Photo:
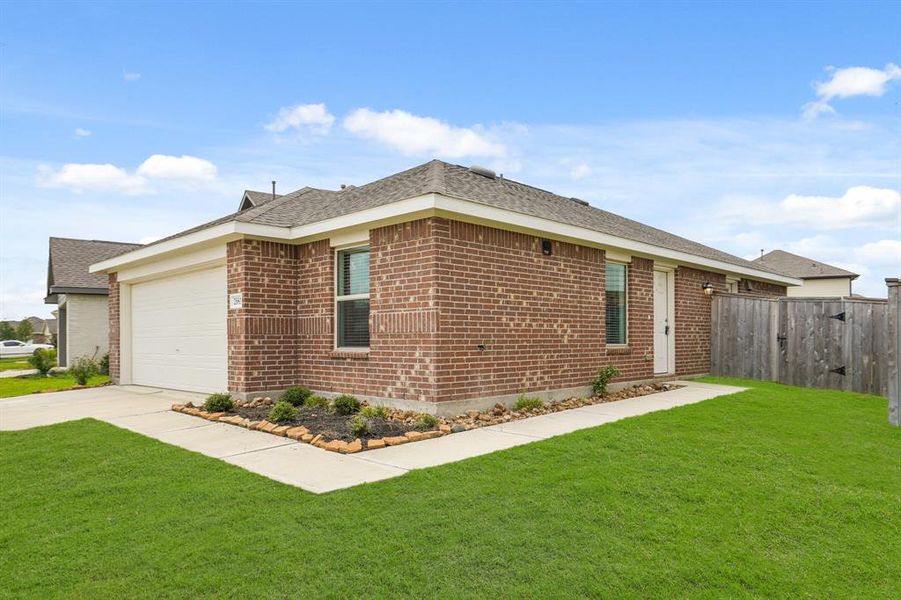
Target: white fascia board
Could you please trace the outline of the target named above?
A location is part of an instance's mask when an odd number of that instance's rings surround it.
[[[437,211],[462,215],[502,225],[506,224],[533,231],[540,235],[545,234],[670,260],[676,263],[709,268],[724,273],[748,276],[754,279],[790,285],[802,285],[801,280],[648,244],[546,219],[440,194],[431,193],[313,223],[289,228],[233,221],[132,251],[126,254],[90,266],[90,272],[115,270],[123,265],[150,259],[161,254],[182,250],[187,247],[214,241],[227,241],[247,236],[289,241],[296,243],[308,238],[320,237],[329,233],[405,216],[433,214]]]
[[[790,285],[801,285],[800,280],[682,252],[595,231],[542,218],[493,207],[471,201],[441,195],[437,195],[436,209],[453,213],[458,213],[487,220],[513,224],[519,227],[577,240],[586,241],[602,246],[616,248],[671,260],[683,264],[706,267],[722,272],[741,274],[758,279]]]

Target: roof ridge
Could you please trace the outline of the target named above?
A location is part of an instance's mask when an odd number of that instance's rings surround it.
[[[124,242],[109,240],[102,240],[79,238],[74,238],[54,236],[49,236],[49,240],[57,240],[72,241],[83,242],[100,243],[122,245],[130,245],[141,246],[145,245],[135,242]]]

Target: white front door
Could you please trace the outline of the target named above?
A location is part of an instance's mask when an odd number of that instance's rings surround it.
[[[672,332],[670,321],[670,284],[668,272],[654,270],[654,323],[653,327],[654,337],[654,374],[664,374],[670,372],[670,336]]]

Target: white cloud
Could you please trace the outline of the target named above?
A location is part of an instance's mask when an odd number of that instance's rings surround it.
[[[134,173],[130,173],[125,169],[112,164],[84,164],[72,163],[66,164],[56,171],[46,166],[40,166],[38,184],[44,187],[57,187],[68,188],[78,193],[91,190],[115,191],[127,194],[138,194],[149,193],[153,191],[149,184],[152,180],[160,182],[206,182],[214,180],[217,175],[217,167],[207,160],[185,155],[180,157],[155,154],[145,160]]]
[[[217,167],[209,161],[192,156],[184,155],[180,157],[156,154],[151,156],[142,163],[137,170],[137,174],[148,178],[187,181],[209,181],[215,179],[217,175]]]
[[[901,67],[889,62],[884,69],[876,69],[864,67],[853,67],[837,69],[831,66],[827,69],[831,74],[830,80],[814,84],[818,99],[806,104],[802,108],[805,118],[812,119],[823,113],[835,113],[834,108],[828,103],[835,98],[845,98],[862,95],[879,97],[883,95],[889,82],[901,78]]]
[[[82,128],[76,128],[74,132],[75,136],[78,138],[83,138],[92,135],[92,131]]]
[[[570,174],[573,179],[582,179],[590,175],[591,175],[592,171],[591,167],[585,163],[581,163],[576,165],[570,170]]]
[[[858,261],[876,265],[894,267],[895,271],[895,276],[901,274],[901,240],[894,240],[887,239],[874,242],[867,243],[855,250],[855,256]]]
[[[123,69],[123,77],[124,81],[128,82],[132,82],[137,81],[141,79],[141,74],[136,72],[131,72]]]
[[[432,154],[450,158],[470,156],[504,157],[507,149],[501,144],[490,140],[480,128],[460,128],[430,117],[423,117],[399,110],[380,112],[373,111],[367,108],[361,108],[354,111],[344,119],[343,125],[346,130],[361,137],[382,143],[394,148],[407,155],[417,155]]]
[[[277,133],[285,132],[290,129],[306,130],[312,133],[323,135],[328,134],[336,118],[328,112],[325,104],[319,103],[317,104],[306,104],[280,108],[275,118],[263,126],[266,130]]]
[[[731,201],[721,205],[721,215],[732,220],[760,224],[801,225],[818,229],[846,229],[871,226],[885,226],[893,222],[898,224],[901,217],[901,193],[893,189],[864,186],[853,186],[839,197],[790,194],[778,203],[750,202],[746,200]]]
[[[41,176],[39,183],[46,187],[62,187],[69,188],[78,193],[88,190],[110,190],[122,192],[128,194],[138,194],[146,191],[146,179],[140,176],[130,174],[124,169],[108,163],[104,164],[77,164],[71,163],[63,165],[57,172],[45,166],[40,169]]]

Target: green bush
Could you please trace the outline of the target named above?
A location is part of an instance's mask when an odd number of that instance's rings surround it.
[[[311,408],[319,408],[328,409],[330,405],[329,399],[321,396],[313,395],[304,400],[304,406]]]
[[[34,351],[31,356],[28,357],[28,361],[31,366],[39,371],[41,375],[46,376],[52,368],[56,367],[57,361],[57,353],[55,349],[47,349],[39,348]]]
[[[415,428],[419,430],[428,430],[437,427],[438,423],[438,419],[434,415],[426,413],[422,413],[417,416],[415,423]]]
[[[335,410],[338,414],[347,415],[353,414],[359,412],[361,407],[360,401],[355,397],[348,395],[341,395],[335,399],[333,403]]]
[[[271,410],[268,419],[269,421],[275,423],[283,423],[292,421],[298,417],[298,410],[289,402],[281,400],[275,404]]]
[[[607,393],[607,385],[610,380],[620,374],[620,371],[615,366],[609,365],[600,369],[599,368],[597,375],[592,382],[592,391],[595,396],[605,396]]]
[[[208,412],[226,412],[234,409],[234,403],[229,393],[216,393],[207,397],[203,405],[203,409]]]
[[[369,432],[370,425],[369,424],[369,420],[361,414],[355,414],[348,422],[348,429],[351,434],[358,437],[362,436]]]
[[[294,406],[301,406],[305,404],[306,400],[312,396],[312,392],[307,388],[298,386],[288,388],[282,395],[279,400],[287,402]]]
[[[109,376],[109,353],[105,353],[101,358],[99,365],[100,374]]]
[[[514,406],[515,410],[520,411],[528,411],[540,408],[544,406],[544,401],[537,397],[526,397],[525,395],[521,395],[517,400]]]
[[[86,356],[82,356],[74,359],[66,371],[74,377],[78,385],[86,385],[89,379],[99,373],[99,366],[94,360]]]
[[[368,418],[384,420],[388,420],[390,417],[390,412],[388,408],[384,406],[365,406],[360,410],[360,414]]]

